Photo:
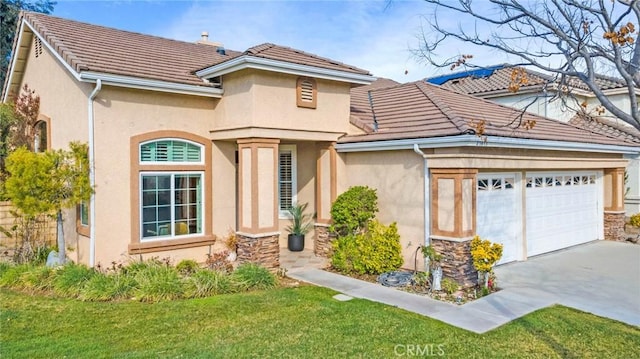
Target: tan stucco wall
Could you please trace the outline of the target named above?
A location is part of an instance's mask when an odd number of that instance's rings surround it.
[[[30,51],[20,87],[21,89],[26,83],[40,98],[40,113],[50,118],[50,142],[53,149],[67,149],[69,142],[74,141],[86,142],[88,138],[87,107],[87,98],[92,89],[92,84],[77,83],[72,75],[61,65],[46,48],[36,57],[34,51]],[[64,212],[64,230],[67,247],[71,250],[68,255],[73,261],[88,261],[88,242],[79,237],[76,233],[75,222],[75,209]],[[33,41],[30,49],[33,49]]]
[[[130,136],[161,130],[174,130],[187,132],[207,138],[211,120],[211,111],[216,100],[212,99],[119,88],[105,86],[95,100],[95,129],[96,219],[96,263],[106,263],[126,256],[128,245],[131,241],[131,223],[133,215],[127,207],[132,197],[130,179],[130,150],[130,140]],[[196,249],[175,252],[199,252],[194,258],[204,257],[208,249],[204,247]],[[226,172],[224,167],[220,173],[213,173],[217,179],[230,177],[234,178],[236,174]],[[205,201],[212,201],[208,194],[214,193],[212,188],[205,188]],[[215,228],[214,233],[223,235],[228,228]],[[218,159],[222,156],[219,148],[213,152]],[[211,217],[204,221],[213,221]],[[220,202],[225,203],[224,197]]]
[[[318,133],[333,133],[335,138],[340,134],[349,132],[350,84],[317,79],[317,108],[313,109],[296,107],[296,83],[298,76],[274,73],[256,70],[243,70],[236,73],[225,75],[223,80],[224,96],[216,106],[211,130],[215,133],[223,133],[220,137],[257,137],[293,139],[328,140],[318,137]],[[261,129],[250,132],[228,132],[238,130],[249,131],[248,128]],[[310,136],[305,138],[300,136]]]
[[[338,172],[338,178],[342,177],[346,188],[339,188],[338,195],[351,186],[365,185],[377,190],[379,210],[378,218],[385,226],[396,221],[401,239],[402,252],[405,262],[404,267],[414,269],[414,256],[417,248],[424,243],[424,175],[423,159],[414,152],[410,150],[403,151],[368,152],[343,154],[347,166],[346,171]],[[418,269],[422,269],[424,261],[420,253],[418,259]]]

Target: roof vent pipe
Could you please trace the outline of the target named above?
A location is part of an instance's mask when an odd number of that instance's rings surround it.
[[[201,41],[206,42],[208,41],[208,36],[209,36],[208,32],[204,31],[201,34]]]
[[[226,55],[226,52],[224,47],[223,46],[219,46],[216,48],[216,52],[221,55]]]

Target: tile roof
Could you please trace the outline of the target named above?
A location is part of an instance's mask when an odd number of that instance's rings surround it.
[[[367,71],[332,60],[287,47],[267,43],[253,47],[244,52],[240,52],[226,49],[224,55],[217,52],[217,46],[173,40],[159,37],[94,25],[33,12],[23,12],[24,18],[76,72],[86,71],[179,83],[200,86],[212,86],[195,75],[195,71],[225,62],[243,55],[258,57],[360,74],[370,74]]]
[[[418,81],[390,87],[376,88],[368,86],[353,89],[352,93],[357,91],[361,94],[352,98],[352,123],[363,129],[367,134],[345,136],[339,142],[355,142],[444,137],[477,133],[474,124],[485,120],[484,135],[510,138],[577,142],[610,145],[627,145],[634,146],[634,142],[554,120],[527,113],[483,99],[463,94],[422,81]],[[513,121],[535,121],[535,126],[528,130]],[[362,92],[370,91],[372,106],[366,109],[370,102],[362,100]],[[378,131],[373,131],[374,114],[378,125]]]
[[[631,142],[640,144],[640,131],[628,125],[620,123],[601,117],[594,117],[581,114],[577,114],[568,122],[572,125],[613,137],[619,138],[627,142]]]
[[[444,81],[440,83],[442,87],[461,93],[479,95],[497,92],[507,92],[512,81],[511,76],[513,68],[508,65],[491,67],[492,71],[486,71],[472,70],[444,76],[436,77],[426,80],[429,82],[440,79]],[[527,74],[528,80],[528,84],[521,87],[520,91],[531,90],[538,91],[546,84],[552,84],[556,82],[555,77],[550,75],[524,68]],[[604,90],[622,88],[626,86],[621,80],[601,75],[596,75],[596,83]],[[582,81],[574,77],[568,79],[568,86],[588,91],[591,91]]]
[[[76,72],[87,71],[195,85],[206,86],[205,82],[194,74],[194,70],[238,56],[239,52],[226,50],[226,56],[216,52],[217,47],[209,45],[178,41],[69,20],[33,12],[25,12],[23,16]]]
[[[344,64],[340,62],[288,47],[268,43],[264,43],[250,48],[243,53],[244,55],[282,61],[311,66],[360,74],[369,75],[369,71],[352,66]]]

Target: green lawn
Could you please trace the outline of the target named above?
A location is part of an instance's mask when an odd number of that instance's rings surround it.
[[[142,358],[169,357],[174,358],[301,357],[310,358],[333,357],[367,357],[386,358],[414,354],[463,358],[527,357],[604,358],[640,358],[640,328],[630,326],[560,306],[538,311],[483,335],[476,334],[424,317],[395,308],[363,300],[342,302],[332,299],[335,292],[323,288],[304,286],[300,287],[150,304],[135,302],[101,303],[27,295],[0,288],[0,358]]]

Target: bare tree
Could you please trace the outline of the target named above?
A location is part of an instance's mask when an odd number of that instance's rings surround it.
[[[638,33],[635,29],[640,22],[640,0],[549,0],[541,1],[527,0],[523,1],[511,0],[424,0],[435,6],[432,16],[425,18],[429,26],[423,32],[420,46],[415,52],[420,58],[435,66],[453,68],[461,66],[472,67],[483,67],[473,63],[475,58],[469,54],[450,56],[442,60],[436,50],[446,47],[451,39],[505,53],[518,60],[514,67],[532,67],[552,75],[561,95],[578,79],[591,90],[602,106],[614,116],[640,130],[640,116],[636,94],[640,87],[640,44],[636,41]],[[597,78],[602,74],[616,78],[623,84],[623,90],[630,98],[630,111],[620,108],[609,99]],[[457,20],[455,24],[449,23],[453,17]]]

